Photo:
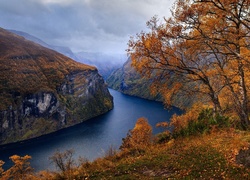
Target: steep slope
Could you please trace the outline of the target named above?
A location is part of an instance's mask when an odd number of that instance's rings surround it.
[[[108,77],[107,82],[109,87],[113,89],[117,90],[125,94],[126,94],[152,100],[162,101],[162,99],[160,95],[153,96],[150,92],[151,79],[145,78],[147,77],[143,77],[132,67],[131,66],[131,59],[129,58],[124,64],[123,66],[115,71]]]
[[[108,86],[111,88],[126,94],[143,98],[151,100],[161,101],[162,103],[164,100],[160,93],[153,95],[151,92],[151,85],[154,80],[153,76],[152,78],[147,78],[147,77],[140,74],[132,67],[131,66],[131,60],[129,57],[128,59],[121,68],[118,69],[111,74],[107,79]],[[180,91],[173,96],[173,100],[172,105],[180,108],[183,109],[193,106],[191,105],[197,100],[188,98],[188,94],[185,93]],[[179,79],[177,79],[173,76],[168,79],[163,79],[164,82],[169,83],[173,81],[179,81]],[[190,88],[192,88],[192,84],[190,82]]]
[[[48,44],[42,40],[34,36],[22,31],[12,30],[7,30],[13,33],[23,37],[28,40],[32,41],[45,47],[56,51],[64,55],[77,61],[77,57],[74,54],[69,47],[60,46],[56,46]]]
[[[14,30],[7,30],[9,31],[16,34],[21,36],[28,40],[32,41],[50,49],[54,50],[81,63],[82,63],[97,67],[99,72],[105,80],[115,69],[116,69],[120,67],[125,62],[126,58],[126,54],[110,53],[104,54],[106,53],[90,52],[83,52],[73,53],[69,47],[60,46],[56,46],[48,44],[42,40],[36,37],[25,32]]]
[[[35,137],[55,131],[81,122],[92,117],[102,114],[113,108],[113,103],[112,98],[103,79],[98,73],[97,69],[91,66],[78,63],[67,57],[23,38],[10,32],[0,28],[0,144],[8,143]]]

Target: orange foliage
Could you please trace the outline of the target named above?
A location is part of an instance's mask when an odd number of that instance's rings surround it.
[[[1,159],[0,161],[0,179],[2,177],[4,170],[2,167],[4,164],[4,163]]]
[[[250,0],[243,1],[235,0],[226,1],[222,0],[217,1],[213,0],[205,1],[201,0],[195,1],[188,1],[177,0],[173,9],[173,17],[166,19],[163,24],[158,24],[158,18],[154,17],[147,23],[151,31],[147,33],[143,32],[130,40],[128,44],[128,52],[132,58],[132,66],[141,73],[148,76],[153,75],[158,76],[152,84],[162,84],[162,86],[157,85],[159,91],[165,98],[166,104],[171,105],[174,99],[173,96],[181,96],[185,94],[191,98],[201,102],[213,105],[215,111],[221,113],[228,108],[225,104],[233,107],[241,121],[243,128],[247,128],[249,124],[248,109],[248,97],[250,86],[248,75],[250,74],[249,67],[249,58],[250,54],[249,43],[250,24],[249,20],[250,16],[249,12]],[[225,94],[229,97],[230,103],[225,103]],[[172,78],[176,81],[171,80]]]
[[[17,155],[14,155],[10,157],[10,158],[14,164],[13,166],[6,171],[0,170],[2,171],[2,175],[1,179],[3,180],[14,179],[12,180],[28,179],[32,179],[31,173],[33,170],[30,165],[29,159],[30,161],[31,157],[32,156],[25,155],[27,156],[21,157]],[[3,165],[3,162],[2,163]]]
[[[152,140],[152,127],[148,124],[147,119],[146,119],[142,117],[137,120],[137,121],[134,128],[131,130],[129,132],[126,138],[123,139],[123,142],[120,148],[121,149],[131,149],[129,148],[136,149],[142,149],[146,148],[151,144]]]
[[[46,48],[13,34],[6,30],[0,28],[0,50],[1,48],[0,57],[0,99],[4,99],[6,101],[10,101],[12,99],[8,97],[13,95],[12,92],[19,92],[20,95],[32,93],[36,93],[40,91],[55,92],[60,85],[64,82],[66,76],[72,72],[83,71],[95,71],[97,68],[79,63],[55,51]],[[7,109],[11,105],[10,103],[0,102],[0,109],[3,110]]]
[[[184,114],[182,115],[178,115],[174,114],[171,118],[170,120],[170,124],[168,124],[174,128],[173,130],[173,134],[175,132],[179,132],[182,129],[186,128],[189,122],[193,121],[197,121],[198,117],[199,114],[202,108],[203,107],[199,104],[195,104],[193,107]]]

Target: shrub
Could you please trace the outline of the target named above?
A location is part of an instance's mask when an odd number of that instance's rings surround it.
[[[75,167],[75,162],[73,158],[74,151],[72,149],[70,150],[66,150],[65,152],[61,152],[57,151],[54,155],[49,158],[50,159],[52,163],[54,163],[57,169],[61,171],[61,174],[58,174],[56,175],[63,179],[64,178],[68,179],[72,179],[73,177],[73,170]]]
[[[170,132],[165,132],[167,131],[160,133],[156,135],[156,137],[155,142],[160,144],[163,143],[170,141],[172,138],[172,136]]]
[[[128,149],[136,149],[139,151],[143,149],[148,147],[152,142],[152,128],[148,123],[147,119],[142,117],[143,118],[139,118],[136,123],[134,128],[128,132],[127,137],[122,139],[122,144],[120,147],[121,150]]]
[[[5,162],[1,160],[0,161],[0,179],[3,175],[3,171],[4,172],[3,166]]]
[[[212,129],[217,128],[223,128],[230,127],[231,123],[229,118],[218,113],[214,114],[213,110],[210,108],[206,108],[201,110],[198,114],[192,112],[195,110],[192,110],[183,115],[179,116],[175,115],[171,118],[171,122],[170,124],[173,128],[173,137],[183,136],[182,137],[193,135],[202,134],[211,132]]]
[[[218,127],[219,128],[223,128],[230,127],[230,122],[229,117],[224,116],[218,113],[214,114],[212,109],[210,108],[205,108],[207,109],[203,109],[200,113],[198,117],[198,121],[201,123],[205,124],[206,126],[210,126],[214,125]]]
[[[112,158],[114,156],[118,153],[117,149],[112,145],[110,145],[107,151],[104,152],[104,158],[109,159],[107,158]]]

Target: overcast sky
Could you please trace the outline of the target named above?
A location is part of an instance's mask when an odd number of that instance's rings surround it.
[[[174,1],[175,0],[0,0],[0,27],[7,29],[12,29],[26,32],[43,40],[47,43],[53,45],[67,46],[74,52],[82,51],[99,52],[107,52],[120,53],[125,51],[129,37],[146,29],[146,22],[153,16],[157,14],[159,18],[170,16],[170,9]]]

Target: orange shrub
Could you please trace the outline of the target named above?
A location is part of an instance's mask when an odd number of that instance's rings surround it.
[[[148,123],[147,119],[142,117],[137,120],[137,121],[134,128],[128,132],[128,134],[126,138],[123,138],[123,142],[120,148],[121,149],[128,149],[132,148],[137,149],[142,149],[148,147],[152,142],[152,128]]]

